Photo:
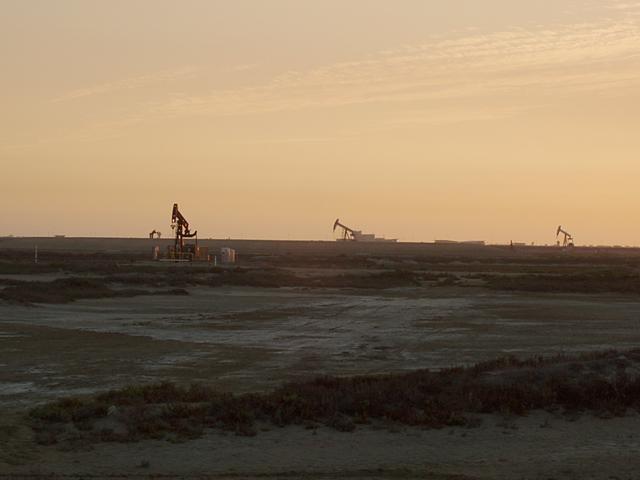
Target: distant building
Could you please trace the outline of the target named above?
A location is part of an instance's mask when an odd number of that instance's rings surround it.
[[[437,244],[455,244],[476,245],[483,246],[485,245],[485,241],[478,240],[466,241],[444,240],[435,240],[434,243]]]
[[[397,239],[387,239],[383,237],[378,237],[374,234],[364,233],[361,231],[354,230],[352,233],[353,237],[353,240],[361,242],[383,242],[390,243],[397,242]]]

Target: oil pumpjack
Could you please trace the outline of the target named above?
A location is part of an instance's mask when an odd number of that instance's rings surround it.
[[[563,239],[562,246],[565,247],[574,247],[574,243],[572,235],[565,230],[564,229],[563,230],[561,225],[559,225],[557,229],[556,235],[557,239],[559,235],[563,233]],[[558,239],[556,244],[560,245],[560,241]]]
[[[333,225],[333,231],[335,232],[337,228],[341,228],[341,234],[339,238],[336,239],[339,241],[347,241],[370,242],[379,242],[390,243],[397,242],[397,239],[386,239],[382,237],[378,237],[374,234],[364,233],[359,230],[355,230],[348,227],[339,221],[337,218]]]
[[[333,226],[334,233],[339,226],[342,230],[342,234],[339,240],[346,241],[352,241],[356,240],[356,232],[350,228],[340,223],[339,219],[336,219]]]
[[[178,261],[208,260],[208,253],[206,248],[202,248],[198,246],[197,231],[191,232],[189,223],[179,209],[177,202],[173,206],[171,218],[171,227],[174,231],[175,235],[173,246],[169,246],[169,250],[168,255],[169,259]],[[195,238],[195,243],[185,243],[185,239]]]

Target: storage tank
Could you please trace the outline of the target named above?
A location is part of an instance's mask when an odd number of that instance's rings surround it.
[[[233,249],[228,247],[224,247],[222,248],[221,249],[221,263],[224,264],[232,264],[236,263],[236,251]]]

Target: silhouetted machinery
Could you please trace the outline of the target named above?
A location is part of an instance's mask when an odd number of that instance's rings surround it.
[[[342,229],[342,234],[339,240],[348,241],[352,241],[356,240],[356,232],[350,228],[340,223],[339,219],[336,219],[333,226],[334,233],[338,227]]]
[[[154,230],[149,233],[149,238],[152,239],[160,239],[162,235],[162,233],[161,232],[154,229]]]
[[[172,260],[179,261],[209,260],[208,251],[207,247],[198,247],[197,231],[191,232],[189,223],[179,210],[178,204],[174,204],[171,219],[171,227],[175,233],[174,245],[169,247],[168,257]],[[185,239],[195,238],[194,243],[186,243]]]
[[[370,242],[379,242],[390,243],[397,242],[397,239],[386,239],[383,237],[378,237],[374,234],[364,233],[359,230],[355,230],[348,227],[340,222],[337,218],[333,226],[333,231],[335,232],[337,228],[341,228],[341,234],[339,238],[336,239],[339,241],[347,241]]]
[[[574,243],[572,235],[566,231],[560,226],[558,226],[556,234],[557,239],[560,234],[563,234],[563,238],[562,245],[564,247],[574,247]],[[557,241],[557,245],[560,245],[560,241],[558,239]]]

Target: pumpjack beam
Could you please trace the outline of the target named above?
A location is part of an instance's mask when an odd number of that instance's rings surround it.
[[[342,240],[350,240],[352,241],[356,239],[354,230],[348,227],[341,223],[340,223],[339,219],[336,219],[333,226],[333,231],[335,232],[337,228],[341,228],[342,230]]]
[[[559,225],[556,232],[556,237],[557,237],[561,234],[563,235],[563,239],[562,246],[565,247],[573,247],[574,245],[574,241],[572,236],[570,233],[563,229],[561,225]],[[559,245],[559,240],[558,243]]]

